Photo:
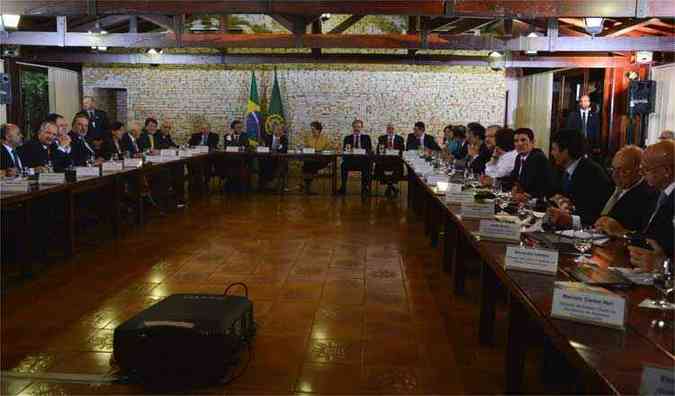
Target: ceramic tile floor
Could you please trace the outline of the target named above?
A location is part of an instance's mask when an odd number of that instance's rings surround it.
[[[194,203],[185,211],[152,222],[140,230],[128,232],[122,240],[107,242],[64,263],[54,264],[31,281],[4,294],[2,301],[2,369],[30,373],[46,372],[96,374],[111,372],[109,361],[112,350],[112,330],[124,320],[169,294],[184,292],[221,293],[229,282],[242,281],[248,284],[259,327],[252,364],[240,379],[229,385],[195,389],[189,393],[244,394],[426,394],[499,393],[503,388],[503,347],[480,347],[477,342],[478,308],[474,298],[452,298],[447,277],[440,270],[440,249],[431,249],[419,219],[407,213],[404,197],[396,201],[374,198],[364,202],[356,195],[347,198],[255,195],[215,196]],[[147,391],[137,386],[48,383],[29,380],[2,381],[2,394],[135,394]]]

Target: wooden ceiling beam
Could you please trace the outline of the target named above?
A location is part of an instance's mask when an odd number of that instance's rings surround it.
[[[174,30],[174,20],[170,17],[158,15],[141,15],[140,18],[152,23],[168,31]]]
[[[674,13],[672,0],[642,0],[638,1],[632,0],[547,0],[525,1],[503,0],[454,0],[446,2],[446,16],[486,17],[502,18],[509,17],[523,19],[558,17],[582,17],[586,16],[643,18],[650,17],[672,17]]]
[[[346,19],[333,28],[332,30],[327,33],[331,34],[339,34],[344,32],[353,26],[366,16],[364,15],[352,15]]]
[[[97,21],[102,28],[104,28],[122,23],[128,21],[130,17],[126,15],[110,15],[96,20],[81,24],[69,24],[69,31],[74,32],[87,32],[95,28]]]
[[[444,29],[450,25],[454,24],[461,20],[461,18],[457,18],[455,17],[451,18],[443,17],[437,17],[435,18],[426,20],[424,28],[431,32]]]
[[[497,21],[494,19],[489,19],[467,18],[463,18],[452,26],[449,30],[447,34],[461,34],[471,30],[475,30],[480,29]]]

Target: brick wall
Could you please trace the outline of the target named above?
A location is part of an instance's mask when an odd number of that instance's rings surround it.
[[[350,123],[356,118],[364,119],[366,131],[375,136],[383,133],[387,122],[393,122],[400,134],[410,133],[414,122],[421,120],[427,124],[430,132],[440,137],[444,124],[476,121],[486,124],[503,122],[506,85],[504,75],[482,67],[363,66],[327,65],[279,65],[278,74],[287,121],[292,136],[308,133],[310,121],[317,120],[324,124],[324,131],[336,140],[350,131]],[[213,131],[222,134],[233,119],[244,119],[249,91],[252,70],[256,71],[260,96],[264,103],[269,101],[273,77],[272,67],[262,66],[257,68],[214,66],[167,66],[153,67],[116,65],[112,66],[84,66],[82,74],[84,94],[96,94],[98,88],[126,89],[128,109],[116,109],[119,115],[127,114],[127,121],[151,116],[160,118],[168,116],[174,120],[177,140],[182,142],[193,129],[195,121],[204,119],[211,123]]]

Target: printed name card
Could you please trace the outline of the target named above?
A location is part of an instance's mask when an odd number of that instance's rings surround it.
[[[163,157],[178,157],[177,150],[173,149],[163,149],[161,150],[160,151],[160,155]]]
[[[100,171],[99,167],[75,167],[76,180],[77,179],[78,179],[86,177],[95,177],[100,176]]]
[[[229,153],[235,152],[239,152],[239,146],[227,146],[226,148],[226,152],[231,152]]]
[[[427,183],[430,185],[436,185],[440,183],[447,183],[449,178],[445,175],[432,175],[434,174],[427,176]]]
[[[125,158],[123,161],[123,167],[126,168],[138,168],[142,166],[143,162],[142,158]]]
[[[675,368],[658,367],[649,365],[644,365],[642,373],[641,384],[639,390],[639,395],[666,396],[671,396],[675,394]]]
[[[315,154],[316,152],[317,151],[313,148],[303,148],[302,153],[305,154]]]
[[[355,148],[352,150],[352,154],[357,155],[365,155],[366,153],[366,149],[360,148]]]
[[[470,202],[465,202],[461,204],[461,209],[460,213],[463,218],[486,219],[490,219],[494,218],[494,202],[478,202],[472,201]]]
[[[479,234],[482,238],[503,241],[519,242],[521,234],[520,225],[515,223],[501,222],[493,220],[481,220],[479,224]]]
[[[4,181],[0,183],[0,191],[5,192],[28,192],[30,189],[29,181],[25,180],[19,181]]]
[[[258,146],[256,150],[259,153],[270,153],[270,151],[269,147],[266,147]]]
[[[106,161],[108,162],[103,162],[101,165],[102,172],[115,172],[122,171],[123,169],[123,163],[120,161]]]
[[[623,297],[600,287],[589,286],[579,282],[568,282],[560,281],[555,283],[551,313],[551,317],[607,327],[620,329],[624,328],[626,312],[626,302]]]
[[[395,149],[386,149],[385,154],[387,156],[397,156],[399,155],[399,151]]]
[[[181,158],[188,158],[192,156],[193,154],[194,153],[190,150],[181,150],[178,152],[178,156]]]
[[[506,251],[505,264],[506,269],[520,270],[524,271],[555,275],[557,273],[559,254],[557,250],[543,249],[539,249],[517,246],[508,246]]]
[[[197,145],[199,146],[195,146],[194,149],[197,153],[202,154],[208,153],[209,151],[209,146],[205,145]]]
[[[461,184],[460,187],[460,191],[454,191],[452,186],[454,184],[450,184],[446,192],[445,197],[445,202],[449,204],[455,204],[459,205],[467,203],[474,203],[474,198],[473,193],[469,192],[465,192],[461,191]]]
[[[170,161],[172,158],[167,157],[163,157],[160,155],[156,155],[152,156],[148,155],[146,158],[147,162],[154,163],[161,163]]]
[[[42,172],[38,176],[38,184],[65,184],[65,173]]]

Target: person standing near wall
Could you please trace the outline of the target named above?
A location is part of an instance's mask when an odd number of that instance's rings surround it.
[[[593,112],[592,103],[589,95],[582,95],[579,101],[579,105],[578,109],[570,113],[566,121],[566,129],[574,129],[580,131],[585,136],[588,141],[590,154],[597,160],[601,155],[600,141],[601,135],[600,116],[598,112]]]

